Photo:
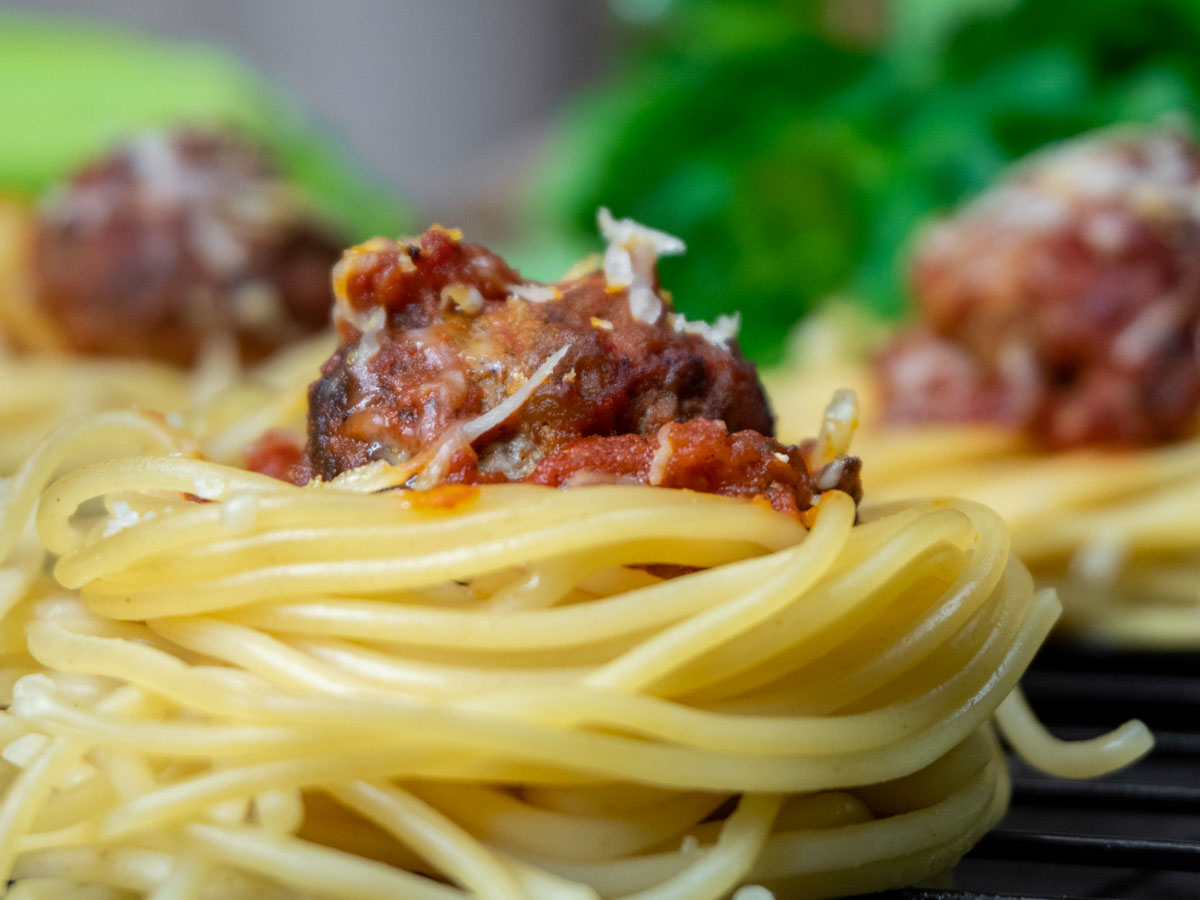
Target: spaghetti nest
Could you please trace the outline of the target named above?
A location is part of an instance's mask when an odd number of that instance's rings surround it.
[[[151,417],[110,412],[58,432],[9,481],[0,544],[4,559],[0,795],[0,873],[20,890],[90,885],[160,897],[533,898],[717,898],[754,883],[787,897],[830,897],[913,883],[949,868],[1005,811],[1009,784],[991,722],[1033,763],[1059,775],[1086,776],[1110,770],[1145,752],[1150,737],[1138,722],[1098,740],[1064,746],[1039,730],[1015,684],[1059,612],[1053,591],[1035,590],[997,515],[974,502],[944,501],[878,506],[857,517],[852,499],[827,491],[805,525],[763,503],[645,486],[601,485],[564,490],[513,484],[397,492],[390,467],[380,463],[302,488],[192,457],[179,435]]]
[[[1200,645],[1200,522],[1194,513],[1200,500],[1200,434],[1172,444],[1136,449],[1086,448],[1054,452],[1039,450],[1024,435],[999,426],[974,423],[883,425],[869,367],[849,353],[823,367],[793,366],[765,376],[780,417],[780,433],[786,438],[799,433],[835,387],[853,387],[863,401],[864,425],[856,438],[859,451],[871,462],[866,490],[874,501],[926,496],[960,496],[982,502],[1001,514],[1012,533],[1014,551],[1030,568],[1039,586],[1055,586],[1064,605],[1063,631],[1088,640],[1146,649],[1193,649]]]

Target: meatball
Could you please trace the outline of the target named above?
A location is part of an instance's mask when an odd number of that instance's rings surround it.
[[[526,480],[532,483],[561,487],[600,483],[636,483],[736,496],[765,498],[775,509],[798,514],[811,505],[813,488],[804,457],[798,447],[788,447],[753,430],[744,430],[730,434],[722,422],[696,418],[687,422],[666,424],[650,437],[636,434],[579,438],[543,458]]]
[[[37,216],[32,268],[39,307],[67,347],[77,353],[151,357],[182,364],[191,363],[212,338],[234,339],[245,360],[259,359],[281,346],[327,326],[332,300],[328,275],[344,243],[306,209],[292,188],[280,180],[260,149],[228,134],[186,131],[146,134],[89,165],[44,199]]]
[[[524,482],[564,487],[596,483],[642,483],[763,499],[777,509],[794,514],[811,507],[814,487],[803,452],[772,439],[773,418],[753,365],[740,354],[732,333],[736,320],[722,319],[715,326],[689,321],[676,313],[657,280],[656,255],[677,249],[668,236],[602,215],[602,224],[612,243],[603,263],[551,285],[526,281],[499,257],[480,246],[462,242],[460,232],[435,226],[418,239],[396,242],[378,238],[347,251],[333,273],[339,346],[310,390],[309,432],[303,458],[289,470],[292,480],[325,479],[378,459],[413,468],[410,484]],[[848,490],[857,490],[857,461],[841,460]],[[258,455],[276,462],[286,457],[270,447]]]
[[[1146,444],[1179,438],[1190,428],[1200,401],[1200,360],[1196,343],[1200,321],[1200,146],[1175,131],[1124,129],[1087,136],[1037,154],[1016,166],[1008,177],[955,215],[927,230],[916,247],[910,282],[922,324],[885,349],[877,361],[884,401],[893,420],[989,420],[1020,427],[1051,448],[1096,444]]]
[[[583,436],[632,434],[650,435],[669,422],[701,418],[722,420],[731,429],[772,433],[772,416],[752,363],[743,358],[727,335],[701,329],[671,312],[655,282],[635,307],[635,290],[650,283],[637,280],[615,287],[601,270],[550,285],[527,283],[499,257],[480,246],[462,242],[460,233],[435,226],[416,241],[398,243],[379,239],[349,250],[335,269],[339,347],[310,391],[308,456],[314,474],[326,479],[378,458],[402,463],[429,449],[459,426],[475,458],[470,466],[514,481],[530,474],[544,456]],[[493,423],[479,417],[516,397],[521,407]]]

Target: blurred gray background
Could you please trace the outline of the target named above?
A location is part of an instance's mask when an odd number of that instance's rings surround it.
[[[546,123],[568,92],[595,79],[602,70],[612,35],[604,0],[0,0],[0,8],[70,15],[124,25],[153,34],[223,43],[291,91],[424,215],[458,221],[465,217],[486,228],[490,208],[503,208],[507,182],[537,161],[536,150]]]

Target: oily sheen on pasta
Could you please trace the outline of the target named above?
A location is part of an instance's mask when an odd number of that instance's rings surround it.
[[[719,898],[758,884],[782,897],[831,897],[915,883],[948,869],[1005,811],[1009,782],[995,727],[1035,766],[1071,778],[1107,772],[1145,752],[1150,736],[1136,722],[1098,740],[1064,745],[1043,732],[1022,702],[1016,682],[1060,611],[1053,591],[1035,590],[999,516],[975,502],[942,500],[865,507],[857,523],[853,498],[831,489],[801,518],[763,502],[641,485],[444,485],[427,491],[393,490],[407,471],[380,461],[303,487],[196,458],[193,440],[148,415],[106,412],[58,431],[6,482],[1,547],[0,871],[12,897],[92,896],[430,898]]]

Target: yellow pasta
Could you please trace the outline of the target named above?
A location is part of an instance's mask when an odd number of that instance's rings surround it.
[[[1132,647],[1191,650],[1200,644],[1200,523],[1194,511],[1200,501],[1200,436],[1163,446],[1132,450],[1081,449],[1046,454],[1014,431],[984,424],[886,425],[876,404],[870,368],[841,340],[818,322],[806,340],[827,340],[836,362],[814,353],[814,365],[797,364],[766,375],[784,439],[798,439],[834,388],[853,388],[864,403],[864,427],[856,437],[857,451],[871,461],[863,481],[871,501],[930,496],[959,496],[979,501],[998,511],[1011,529],[1014,551],[1031,569],[1039,585],[1056,587],[1064,606],[1063,630],[1090,641]]]
[[[162,363],[129,359],[81,357],[58,353],[4,354],[0,339],[0,383],[6,386],[0,397],[0,473],[13,473],[52,429],[92,412],[133,408],[164,413],[175,425],[194,435],[194,447],[209,458],[237,464],[245,447],[269,429],[281,429],[302,437],[307,409],[306,390],[329,351],[331,336],[324,335],[284,352],[247,373],[240,372],[239,364],[224,349],[215,346],[209,359],[190,372]]]
[[[1035,589],[996,513],[973,501],[935,500],[856,506],[843,492],[825,492],[808,527],[760,502],[642,486],[600,485],[561,490],[517,484],[396,491],[397,471],[381,463],[301,488],[195,456],[196,434],[137,413],[102,413],[58,430],[6,482],[0,542],[0,703],[0,877],[13,879],[12,896],[119,896],[122,891],[157,899],[276,897],[705,900],[757,883],[784,897],[829,897],[916,883],[945,871],[1002,815],[1009,790],[996,727],[1035,765],[1069,776],[1090,776],[1130,762],[1150,747],[1145,727],[1131,722],[1103,740],[1065,746],[1043,732],[1021,700],[1017,681],[1060,612],[1053,590]],[[662,564],[688,567],[673,579],[651,574]]]

